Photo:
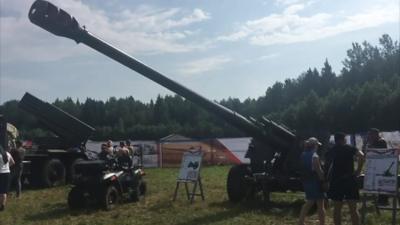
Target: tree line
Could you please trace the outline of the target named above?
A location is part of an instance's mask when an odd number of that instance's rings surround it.
[[[347,50],[347,56],[343,61],[343,67],[339,74],[335,74],[326,58],[322,69],[310,68],[294,79],[287,79],[283,82],[277,82],[266,90],[265,95],[261,96],[256,99],[249,98],[243,101],[236,98],[223,99],[219,103],[243,115],[258,118],[265,116],[277,122],[282,123],[301,134],[306,135],[314,135],[334,132],[339,130],[350,133],[364,131],[369,127],[377,127],[383,130],[398,130],[400,126],[400,51],[398,41],[394,41],[389,35],[385,34],[379,39],[379,46],[374,46],[365,41],[361,43],[353,43],[351,48]],[[173,133],[177,133],[191,137],[233,137],[245,135],[220,119],[191,102],[177,95],[171,96],[159,96],[147,104],[132,97],[120,98],[111,97],[106,101],[88,98],[83,102],[69,98],[61,100],[57,99],[53,104],[97,129],[92,140],[116,139],[158,139]],[[39,136],[49,135],[47,131],[40,126],[35,118],[19,109],[17,100],[7,101],[0,108],[0,113],[6,115],[8,120],[19,128],[22,136],[28,139]]]

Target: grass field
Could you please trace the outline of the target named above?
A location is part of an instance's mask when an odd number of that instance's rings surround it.
[[[70,187],[66,186],[57,188],[25,191],[20,199],[10,198],[6,210],[0,213],[0,225],[32,224],[49,224],[53,225],[66,224],[139,224],[144,225],[149,224],[153,225],[158,224],[194,225],[223,224],[297,224],[300,208],[303,202],[303,193],[276,193],[272,194],[273,205],[267,206],[260,201],[256,201],[237,204],[233,204],[228,201],[225,186],[229,167],[222,166],[220,167],[210,167],[202,169],[202,176],[206,200],[196,199],[192,205],[185,199],[183,189],[175,202],[171,201],[175,185],[175,179],[178,173],[178,168],[160,169],[146,169],[146,180],[148,184],[148,192],[146,198],[138,203],[125,203],[110,211],[106,211],[99,209],[88,209],[77,212],[71,212],[68,208],[66,200]],[[370,206],[366,224],[390,224],[391,218],[389,211],[378,217]],[[316,214],[308,218],[308,224],[318,224]],[[332,224],[332,209],[329,208],[327,218],[327,224]],[[350,224],[345,206],[343,224]]]

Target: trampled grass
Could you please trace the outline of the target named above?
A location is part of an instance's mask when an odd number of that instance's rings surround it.
[[[34,224],[46,224],[57,225],[66,224],[70,225],[75,224],[138,224],[145,225],[166,224],[189,225],[230,224],[297,224],[300,208],[303,202],[303,193],[276,193],[272,194],[273,205],[267,206],[260,200],[236,204],[230,203],[227,198],[226,189],[226,177],[230,167],[223,166],[219,167],[207,167],[202,169],[202,176],[206,200],[204,202],[198,197],[192,205],[185,199],[183,187],[175,203],[171,201],[176,182],[178,168],[146,169],[146,179],[148,186],[148,192],[146,198],[138,203],[124,203],[113,210],[109,211],[93,208],[71,212],[68,208],[66,201],[70,186],[47,189],[35,190],[25,190],[21,199],[10,198],[6,210],[0,213],[0,225]],[[378,217],[370,206],[368,213],[367,224],[390,224],[391,218],[390,212],[384,212]],[[318,224],[316,215],[312,215],[307,220],[309,224]],[[327,224],[332,224],[332,210],[330,207],[327,214]],[[345,206],[343,224],[350,224],[346,207]]]

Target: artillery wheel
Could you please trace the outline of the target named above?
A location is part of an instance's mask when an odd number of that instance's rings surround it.
[[[65,167],[63,163],[58,159],[51,159],[47,161],[46,161],[44,165],[42,170],[41,175],[42,184],[46,187],[50,187],[59,186],[65,184],[66,174]]]
[[[247,184],[245,180],[245,176],[248,172],[247,167],[248,166],[243,164],[241,165],[236,165],[231,168],[228,175],[227,184],[227,191],[229,200],[233,202],[238,202],[244,199],[248,194],[248,193],[251,189],[251,187]]]

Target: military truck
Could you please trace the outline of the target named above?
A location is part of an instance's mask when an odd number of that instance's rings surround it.
[[[78,161],[83,160],[94,159],[96,155],[87,149],[85,144],[95,129],[55,106],[43,101],[26,92],[19,103],[19,107],[36,117],[41,125],[45,128],[49,129],[54,135],[49,137],[40,137],[33,139],[31,147],[26,149],[24,164],[23,177],[28,179],[29,183],[35,186],[48,187],[61,185],[72,178],[74,174],[74,166]],[[8,140],[2,141],[5,143],[12,143],[12,139],[18,138],[15,135],[11,136],[9,130],[7,133],[3,130],[1,137]],[[6,124],[5,118],[0,123]]]
[[[229,200],[236,202],[251,196],[257,193],[263,193],[264,198],[268,201],[270,192],[275,191],[285,191],[289,190],[296,191],[302,190],[302,186],[299,178],[299,160],[301,142],[295,132],[264,117],[258,120],[251,118],[247,118],[215,102],[211,101],[167,77],[91,34],[86,30],[85,26],[81,27],[76,19],[63,10],[48,2],[41,0],[37,0],[32,5],[29,12],[29,18],[31,22],[48,31],[56,35],[66,37],[73,40],[77,43],[83,43],[90,47],[124,65],[198,105],[208,111],[220,117],[233,126],[237,128],[247,135],[253,136],[253,140],[249,147],[246,155],[250,160],[250,164],[235,165],[230,169],[227,180],[227,189]]]

